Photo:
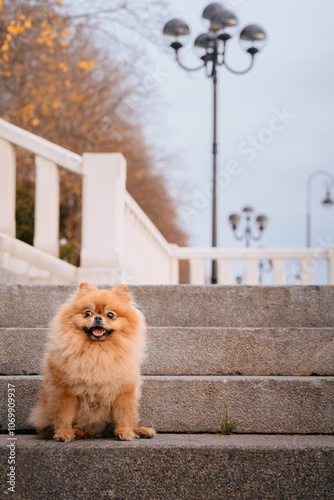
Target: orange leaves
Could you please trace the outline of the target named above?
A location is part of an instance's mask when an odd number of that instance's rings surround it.
[[[32,103],[31,103],[24,106],[21,111],[21,115],[23,122],[23,123],[26,127],[29,123],[34,127],[38,126],[40,124],[40,120],[35,116],[35,111],[36,105]]]
[[[12,39],[12,37],[10,33],[7,33],[4,41],[2,46],[1,47],[1,51],[3,52],[7,52],[9,49],[9,44]]]
[[[31,116],[33,113],[35,108],[35,104],[31,103],[22,108],[22,111],[23,115]]]
[[[16,22],[16,24],[14,20],[12,20],[7,28],[7,30],[10,34],[15,35],[21,34],[21,33],[25,31],[25,29],[30,29],[31,27],[31,21],[29,18],[27,21],[23,22],[23,21],[24,20],[20,19]]]
[[[63,61],[59,63],[58,66],[63,72],[67,72],[68,70],[68,68],[65,62],[63,62]]]
[[[78,65],[79,68],[85,71],[89,71],[90,69],[95,67],[95,62],[93,61],[88,62],[88,61],[83,60],[79,62]]]
[[[57,38],[57,33],[52,29],[54,28],[50,26],[41,32],[40,37],[36,38],[36,42],[39,44],[43,44],[47,46],[48,47],[53,47],[54,43],[54,39]]]
[[[59,18],[54,19],[52,15],[49,18],[42,21],[40,26],[42,30],[39,35],[36,39],[36,43],[46,46],[53,50],[58,43],[65,48],[68,42],[66,40],[62,40],[62,38],[67,37],[72,31],[68,28],[63,28],[63,19]]]
[[[137,180],[141,180],[144,174],[145,173],[143,169],[141,169],[135,173],[135,176]]]
[[[55,99],[52,103],[52,108],[55,110],[61,107],[61,101],[59,99]]]
[[[72,31],[68,28],[66,28],[60,33],[60,37],[64,37],[70,34],[71,32]]]
[[[10,45],[13,40],[13,36],[16,36],[21,34],[26,30],[30,29],[32,25],[30,17],[27,19],[25,15],[20,15],[17,21],[11,20],[6,29],[7,32],[5,38],[1,47],[0,48],[0,65],[9,62],[10,58],[8,53],[10,50]],[[5,76],[9,77],[11,73],[8,68],[5,68]],[[2,8],[4,3],[0,3],[0,11]]]

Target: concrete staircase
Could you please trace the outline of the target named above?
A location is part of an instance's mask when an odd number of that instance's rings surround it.
[[[148,354],[144,365],[141,407],[142,424],[156,427],[159,434],[154,440],[139,440],[128,443],[102,439],[62,443],[38,440],[25,421],[40,384],[39,368],[44,350],[47,324],[57,308],[74,290],[73,286],[1,285],[0,290],[0,395],[1,401],[0,418],[1,498],[9,498],[12,493],[7,491],[6,475],[9,454],[7,424],[7,405],[8,383],[15,385],[16,420],[15,463],[16,498],[29,499],[164,499],[334,499],[334,286],[323,287],[139,286],[130,287],[148,322]],[[243,422],[231,437],[218,435],[227,407],[229,420]]]

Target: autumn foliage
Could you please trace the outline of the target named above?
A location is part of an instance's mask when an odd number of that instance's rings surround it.
[[[127,160],[128,170],[127,188],[168,241],[184,245],[187,236],[179,226],[175,201],[171,197],[163,170],[169,165],[160,161],[154,146],[153,137],[150,143],[144,134],[141,119],[133,104],[137,85],[141,75],[125,61],[114,55],[112,47],[105,48],[94,40],[93,32],[73,20],[59,0],[30,1],[18,0],[0,0],[0,117],[79,154],[86,152],[122,152]],[[62,246],[62,257],[77,265],[80,248],[81,185],[77,176],[61,170],[61,228],[60,237],[68,242]],[[18,150],[18,206],[17,213],[18,235],[26,241],[31,241],[33,214],[31,207],[33,203],[34,165],[32,157],[26,152]]]

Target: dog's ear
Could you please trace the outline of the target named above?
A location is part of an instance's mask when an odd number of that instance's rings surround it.
[[[120,286],[113,288],[113,290],[112,291],[118,295],[118,296],[124,298],[122,299],[132,300],[132,296],[130,294],[126,285],[120,285]]]
[[[85,292],[97,290],[97,287],[93,285],[91,285],[87,282],[82,282],[79,287],[79,292]]]

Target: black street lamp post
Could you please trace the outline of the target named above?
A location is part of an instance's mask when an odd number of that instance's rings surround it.
[[[312,183],[315,178],[319,176],[326,176],[329,180],[326,191],[326,198],[322,201],[322,205],[326,207],[330,207],[334,205],[334,201],[331,197],[330,191],[332,186],[334,186],[334,178],[328,171],[324,170],[318,170],[310,175],[307,180],[307,203],[306,201],[307,206],[306,225],[306,244],[309,249],[311,246],[311,193]]]
[[[217,140],[217,68],[224,65],[229,71],[235,74],[243,74],[249,71],[253,65],[255,56],[261,49],[266,39],[266,35],[263,29],[259,26],[255,24],[246,26],[240,33],[239,38],[244,48],[251,58],[249,66],[244,71],[237,71],[233,69],[227,64],[226,57],[226,50],[228,41],[232,38],[229,29],[238,26],[238,20],[235,14],[219,3],[212,3],[207,6],[202,13],[202,17],[210,22],[209,31],[198,35],[194,42],[194,46],[198,49],[200,58],[202,62],[200,66],[193,68],[189,68],[182,63],[179,57],[179,52],[183,45],[178,39],[190,33],[189,25],[180,19],[173,19],[166,23],[163,29],[163,34],[174,38],[170,46],[174,49],[176,60],[181,67],[188,71],[196,71],[205,67],[207,76],[213,80],[213,146],[212,150],[213,156],[212,203],[212,247],[217,247],[217,191],[216,187],[217,167],[217,155],[218,151]],[[213,259],[212,266],[211,284],[217,284],[217,262]]]

